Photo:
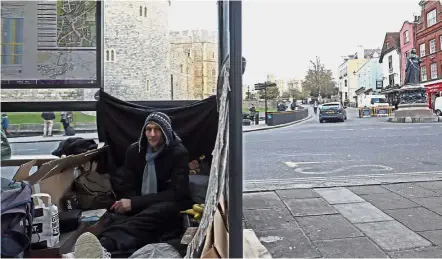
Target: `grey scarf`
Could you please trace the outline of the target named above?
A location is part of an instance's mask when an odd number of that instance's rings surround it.
[[[159,150],[155,152],[154,153],[152,149],[149,145],[148,148],[146,155],[146,163],[143,174],[142,187],[141,193],[144,195],[155,193],[157,193],[157,176],[154,162],[156,158],[161,152],[163,149],[163,147]]]

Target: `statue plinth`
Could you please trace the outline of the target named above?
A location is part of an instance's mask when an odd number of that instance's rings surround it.
[[[394,113],[394,122],[430,122],[437,121],[437,117],[435,117],[432,111],[428,106],[426,89],[423,85],[417,84],[406,84],[399,89],[399,101],[398,109]]]

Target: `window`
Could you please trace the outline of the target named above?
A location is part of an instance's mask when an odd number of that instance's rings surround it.
[[[394,74],[390,74],[389,77],[389,84],[390,86],[394,86],[394,82],[395,84],[394,79]]]
[[[346,88],[347,86],[347,80],[344,80],[344,84]]]
[[[144,17],[147,17],[147,9],[148,8],[144,7]]]
[[[389,49],[389,42],[386,42],[386,49]]]
[[[431,39],[429,43],[430,47],[430,54],[432,54],[436,52],[436,41],[434,38],[432,41]]]
[[[440,50],[442,50],[442,34],[440,37]]]
[[[409,31],[408,30],[404,32],[404,43],[408,43],[409,41]]]
[[[392,56],[389,56],[388,59],[389,68],[390,74],[392,71],[393,67],[392,60]]]
[[[183,64],[180,64],[180,73],[183,73]]]
[[[105,51],[105,61],[110,62],[114,62],[116,59],[116,51],[113,49],[109,49]]]
[[[436,9],[433,10],[427,13],[427,27],[429,27],[435,24],[436,24]]]
[[[420,45],[420,57],[424,57],[425,55],[425,43],[424,43]]]
[[[215,52],[212,52],[212,57],[215,58]],[[442,39],[442,36],[441,37]]]
[[[425,66],[422,66],[421,69],[421,81],[427,81],[427,71]]]
[[[143,8],[141,5],[139,8],[139,15],[142,16],[143,14]]]
[[[150,87],[149,80],[146,80],[146,89],[149,93],[150,90]]]
[[[438,77],[437,72],[437,65],[436,63],[432,63],[430,67],[430,73],[431,79],[436,79]]]

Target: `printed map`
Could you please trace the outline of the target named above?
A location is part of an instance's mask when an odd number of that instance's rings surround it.
[[[89,80],[97,80],[96,71],[96,1],[65,1],[57,0],[57,50],[39,50],[37,68],[39,79],[44,79]]]
[[[57,3],[57,37],[58,47],[96,47],[96,1],[58,1]]]

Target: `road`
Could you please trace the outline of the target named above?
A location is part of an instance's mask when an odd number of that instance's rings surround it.
[[[263,131],[244,133],[244,177],[246,181],[283,182],[293,179],[344,176],[405,173],[442,171],[442,159],[440,153],[442,146],[442,123],[426,124],[400,124],[388,123],[385,118],[369,118],[363,119],[357,118],[357,109],[348,108],[348,120],[343,123],[319,123],[317,117],[304,123],[282,128]],[[12,144],[13,154],[49,154],[58,146],[58,142],[43,142],[39,143],[20,143]],[[2,168],[2,176],[6,177],[14,174],[16,168]]]
[[[264,131],[244,133],[244,177],[246,182],[278,182],[283,183],[297,178],[342,177],[359,175],[388,174],[442,171],[442,159],[440,154],[442,146],[442,123],[420,124],[399,124],[386,122],[386,118],[367,118],[361,119],[357,117],[357,109],[348,108],[348,120],[343,123],[320,123],[317,116],[308,122],[288,127]]]

